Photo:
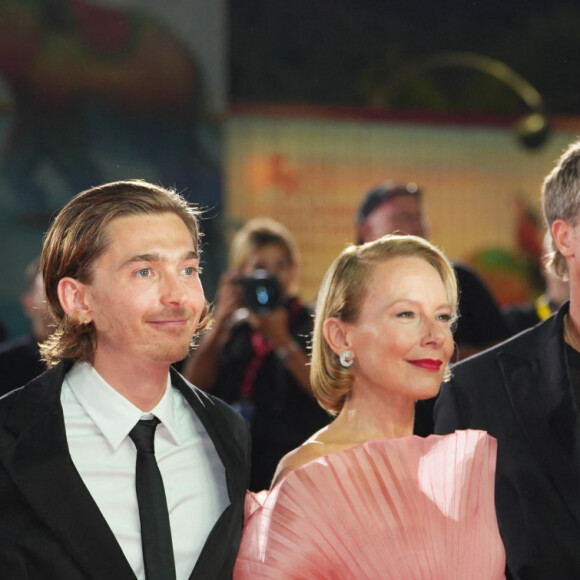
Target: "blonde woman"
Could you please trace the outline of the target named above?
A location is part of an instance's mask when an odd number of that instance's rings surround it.
[[[341,253],[325,276],[316,309],[312,356],[311,385],[320,404],[337,418],[280,461],[271,491],[248,496],[245,528],[234,579],[287,578],[369,578],[489,579],[504,578],[505,554],[496,521],[493,498],[496,442],[482,431],[463,431],[444,437],[420,438],[412,435],[415,401],[436,396],[442,381],[449,375],[448,364],[453,351],[452,327],[456,318],[457,287],[453,270],[442,252],[420,237],[390,235],[360,246],[352,246]]]

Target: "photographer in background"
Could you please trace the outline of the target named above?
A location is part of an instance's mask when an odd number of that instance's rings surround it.
[[[254,491],[269,488],[277,464],[282,456],[298,445],[310,434],[328,423],[330,418],[314,399],[310,385],[307,349],[312,329],[312,312],[295,296],[299,256],[295,239],[282,224],[268,218],[257,218],[248,222],[235,235],[230,248],[230,270],[223,275],[220,281],[213,313],[214,321],[212,328],[203,335],[198,346],[185,363],[182,373],[195,385],[226,401],[240,412],[252,426],[252,469],[250,489]]]

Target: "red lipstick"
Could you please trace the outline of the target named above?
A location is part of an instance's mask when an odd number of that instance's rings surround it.
[[[421,368],[428,370],[434,371],[438,371],[443,363],[443,361],[436,359],[419,359],[415,360],[408,361],[412,364]]]

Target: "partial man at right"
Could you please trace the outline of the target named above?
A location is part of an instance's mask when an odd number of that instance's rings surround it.
[[[568,280],[558,277],[548,265],[552,251],[552,238],[549,231],[544,235],[543,248],[544,252],[541,261],[541,271],[545,284],[544,292],[532,301],[511,305],[502,310],[511,335],[514,335],[535,325],[545,320],[559,309],[564,303],[568,301],[570,296]]]
[[[435,432],[440,434],[452,433],[459,429],[483,429],[498,440],[495,499],[499,528],[507,553],[507,577],[514,580],[580,579],[580,414],[580,189],[580,140],[566,150],[544,182],[542,196],[544,217],[552,239],[549,265],[559,277],[569,280],[570,298],[557,313],[534,327],[491,349],[455,365],[451,382],[443,385],[435,409]]]

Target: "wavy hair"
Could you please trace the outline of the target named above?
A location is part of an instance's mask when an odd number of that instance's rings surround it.
[[[580,210],[580,140],[571,144],[560,157],[556,165],[544,180],[542,191],[542,201],[544,216],[548,230],[550,230],[553,223],[558,219],[565,220],[573,226],[577,225],[578,217]],[[566,261],[551,237],[551,250],[548,254],[546,263],[554,272],[558,276],[564,280],[568,280],[568,270]]]
[[[53,330],[47,340],[40,346],[43,359],[50,367],[65,359],[92,362],[94,355],[93,347],[96,336],[93,322],[85,324],[70,317],[64,312],[58,297],[58,284],[63,277],[71,277],[85,284],[91,284],[93,273],[93,264],[109,246],[108,225],[119,217],[172,213],[181,218],[191,235],[196,251],[200,251],[199,210],[189,205],[187,201],[173,189],[168,189],[140,180],[129,180],[109,183],[89,189],[72,198],[59,212],[51,225],[45,238],[41,255],[40,266],[43,275],[45,296],[53,321]],[[206,301],[196,333],[200,334],[208,327],[211,321]]]

